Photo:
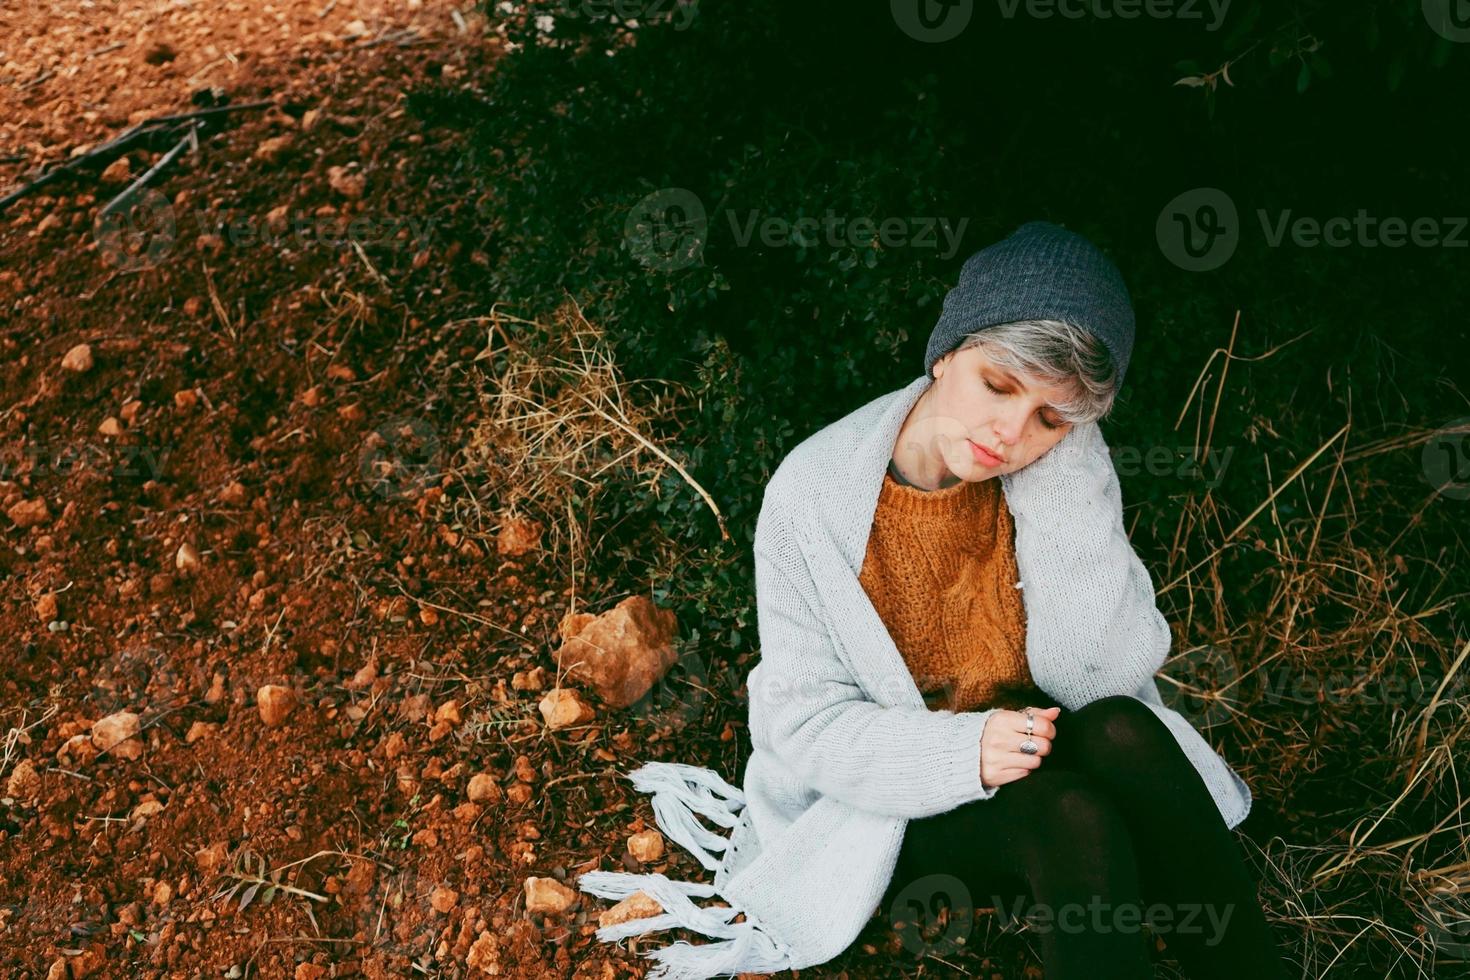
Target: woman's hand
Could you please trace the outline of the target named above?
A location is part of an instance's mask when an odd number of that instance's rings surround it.
[[[1041,765],[1042,758],[1050,754],[1056,733],[1054,722],[1060,713],[1060,707],[1055,706],[1045,709],[1033,709],[1034,723],[1032,734],[1026,734],[1026,715],[1022,711],[996,710],[986,723],[981,740],[981,786],[990,789],[1022,778]],[[1038,754],[1029,755],[1020,751],[1019,746],[1028,736],[1037,744]]]

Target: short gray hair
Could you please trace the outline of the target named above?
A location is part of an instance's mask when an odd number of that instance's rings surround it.
[[[965,337],[955,351],[979,347],[988,359],[999,366],[1046,386],[1062,386],[1071,393],[1066,400],[1053,406],[1064,421],[1076,424],[1095,421],[1110,413],[1117,394],[1117,371],[1105,346],[1093,334],[1064,321],[1039,319],[1016,321],[984,328]]]

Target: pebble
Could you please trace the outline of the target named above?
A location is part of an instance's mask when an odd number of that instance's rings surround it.
[[[84,343],[75,346],[68,350],[62,359],[61,364],[62,369],[75,373],[85,373],[95,366],[91,346]]]
[[[289,688],[277,685],[264,685],[257,692],[258,711],[262,721],[268,727],[279,727],[283,725],[296,706],[296,698],[294,692]]]

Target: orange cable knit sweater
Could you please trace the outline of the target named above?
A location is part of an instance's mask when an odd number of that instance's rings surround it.
[[[1002,692],[1033,687],[1025,651],[1025,616],[1014,549],[1014,528],[999,479],[960,483],[936,490],[925,490],[896,480],[892,463],[884,477],[859,580],[892,637],[931,710],[971,711],[1012,705],[995,703]]]

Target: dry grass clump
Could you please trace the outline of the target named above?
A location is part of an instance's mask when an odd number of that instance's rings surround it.
[[[585,567],[616,522],[601,527],[607,494],[644,491],[655,496],[670,470],[702,497],[724,530],[723,518],[713,498],[678,461],[664,434],[680,432],[680,411],[690,411],[695,399],[676,383],[657,380],[626,380],[621,376],[612,347],[601,328],[588,321],[576,304],[569,301],[545,324],[495,312],[484,318],[487,346],[472,362],[478,373],[472,380],[479,406],[470,415],[463,446],[450,467],[472,483],[474,504],[457,515],[469,527],[488,532],[506,518],[524,516],[540,521],[548,535],[542,544],[548,560],[569,578],[579,565]],[[494,500],[501,512],[486,513],[479,501]]]
[[[1445,975],[1470,968],[1470,801],[1458,772],[1470,732],[1470,641],[1455,631],[1453,613],[1465,596],[1464,502],[1401,463],[1446,431],[1421,428],[1355,444],[1350,396],[1343,421],[1280,463],[1247,411],[1222,410],[1220,396],[1234,353],[1223,348],[1213,406],[1200,399],[1194,427],[1207,455],[1218,424],[1240,426],[1237,466],[1259,466],[1255,499],[1227,500],[1214,488],[1176,496],[1177,518],[1158,592],[1162,611],[1183,626],[1186,639],[1162,671],[1160,691],[1182,711],[1209,724],[1202,729],[1246,780],[1277,832],[1253,851],[1269,916],[1299,933],[1290,953],[1309,977],[1340,974],[1342,965],[1373,961],[1378,975]],[[1270,413],[1273,442],[1288,443],[1279,433],[1311,433],[1326,413],[1299,417],[1280,409]]]

